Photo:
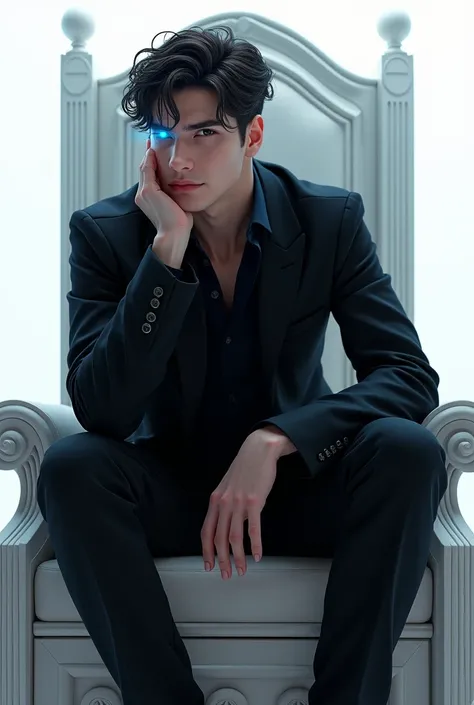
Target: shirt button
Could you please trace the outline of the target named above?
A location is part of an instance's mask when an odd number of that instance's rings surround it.
[[[151,323],[156,321],[156,315],[152,312],[148,312],[146,315],[146,320]]]
[[[158,298],[153,298],[150,302],[151,307],[155,309],[159,307],[160,306],[160,302]]]
[[[150,333],[152,329],[149,323],[146,323],[142,325],[142,330],[145,334],[149,334]]]
[[[232,338],[231,337],[227,337],[225,343],[226,341],[227,346],[228,345],[232,342]]]
[[[211,297],[214,299],[217,299],[219,296],[219,292],[215,290],[214,289],[211,293]]]
[[[163,287],[155,287],[153,291],[153,294],[157,297],[162,297],[164,292],[162,288]]]

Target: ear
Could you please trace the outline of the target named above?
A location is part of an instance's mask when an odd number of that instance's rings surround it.
[[[261,115],[257,115],[248,126],[247,130],[245,155],[248,157],[252,157],[257,154],[263,142],[264,122]]]

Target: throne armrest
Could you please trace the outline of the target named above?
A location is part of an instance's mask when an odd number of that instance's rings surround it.
[[[20,478],[21,490],[19,504],[16,512],[9,524],[0,533],[0,547],[29,545],[43,521],[36,502],[36,486],[42,461],[47,448],[58,439],[84,430],[77,420],[71,407],[64,405],[41,404],[15,400],[0,402],[0,471],[15,470]]]
[[[448,475],[448,486],[440,504],[435,522],[429,562],[434,577],[434,598],[433,617],[434,631],[432,643],[432,689],[435,699],[434,704],[461,705],[473,702],[474,694],[474,534],[462,516],[458,501],[458,485],[462,472],[474,472],[474,403],[469,401],[457,401],[442,405],[429,414],[423,424],[435,434],[446,453],[446,468]]]
[[[435,534],[441,546],[447,548],[474,548],[474,535],[462,516],[458,502],[458,485],[462,472],[474,472],[474,403],[469,401],[457,401],[442,405],[429,414],[423,423],[428,429],[432,431],[446,452],[446,467],[448,475],[448,487],[440,505],[435,526]]]
[[[15,470],[19,476],[21,488],[19,504],[13,518],[0,533],[0,623],[5,636],[0,641],[0,683],[6,684],[8,692],[7,700],[14,704],[31,705],[33,701],[31,672],[33,674],[33,623],[35,618],[34,605],[34,574],[38,564],[53,557],[53,552],[49,541],[47,528],[37,504],[36,488],[40,467],[47,448],[55,441],[64,436],[83,431],[70,406],[62,405],[34,404],[23,401],[12,400],[0,402],[0,471]]]

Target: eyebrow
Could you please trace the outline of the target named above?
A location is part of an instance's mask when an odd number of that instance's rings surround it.
[[[222,126],[220,122],[216,119],[213,119],[186,125],[183,129],[185,132],[190,131],[207,128],[207,127]],[[171,132],[171,130],[163,125],[157,122],[152,122],[151,125],[152,128],[159,129],[163,130],[167,132]]]

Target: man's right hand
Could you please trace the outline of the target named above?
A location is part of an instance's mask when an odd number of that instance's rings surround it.
[[[156,227],[157,233],[152,248],[156,254],[166,265],[179,269],[188,245],[193,222],[192,214],[183,211],[177,203],[162,190],[158,180],[157,170],[158,166],[155,152],[150,147],[150,139],[146,142],[147,150],[140,166],[140,173],[139,184],[135,200],[136,204]]]

